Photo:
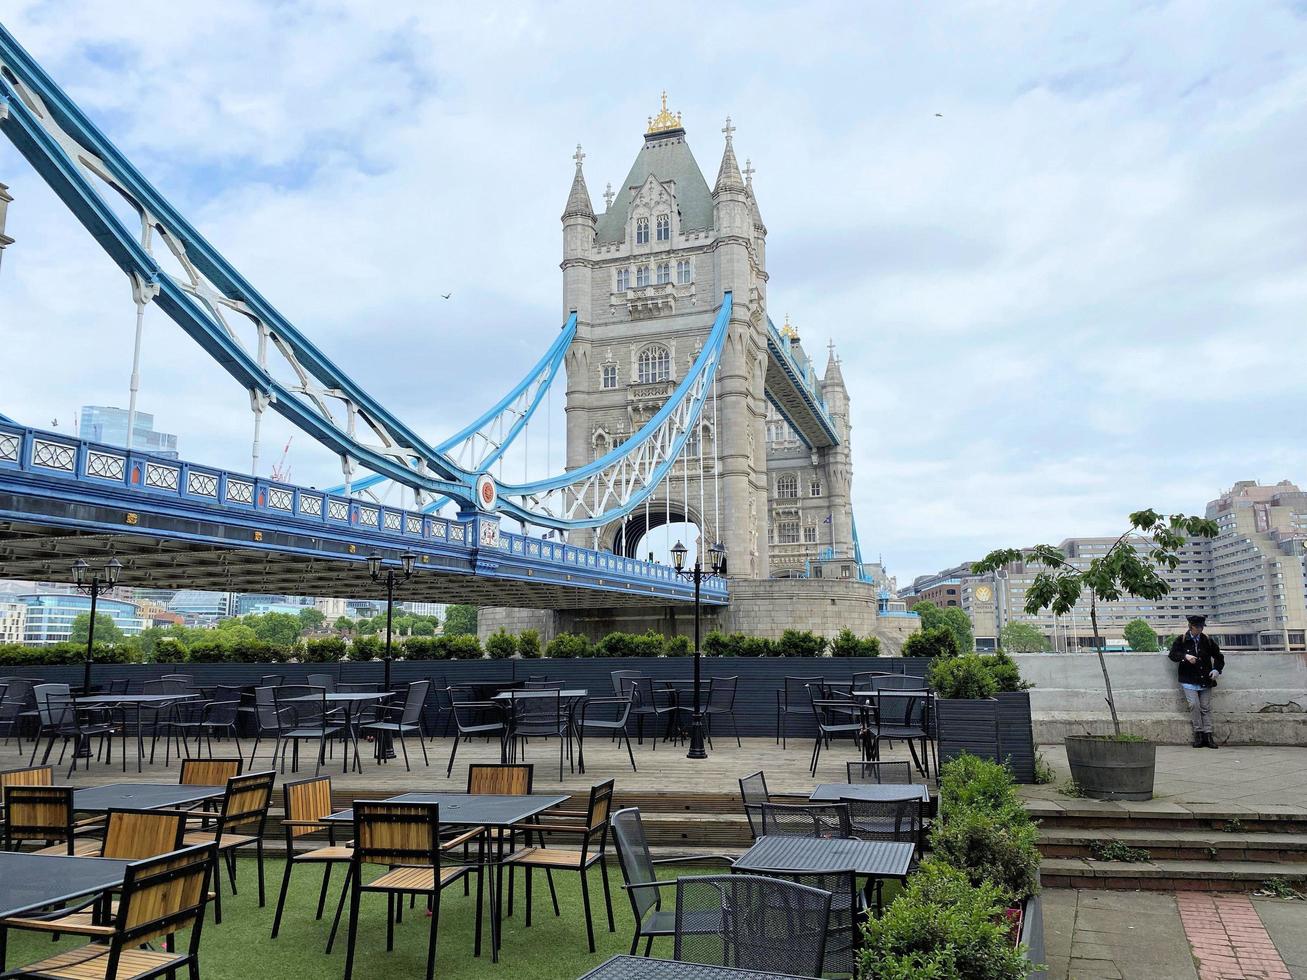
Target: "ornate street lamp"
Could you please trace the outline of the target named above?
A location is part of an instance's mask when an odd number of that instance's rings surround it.
[[[716,575],[724,572],[726,552],[724,547],[719,541],[709,549],[710,569],[706,572],[702,566],[700,556],[696,554],[693,568],[688,570],[684,568],[687,550],[679,540],[671,550],[675,573],[680,577],[691,579],[694,585],[694,673],[693,677],[694,699],[688,758],[695,759],[706,758],[705,742],[702,716],[701,683],[700,619],[701,611],[701,583],[706,574]]]
[[[112,556],[101,568],[93,568],[83,559],[77,559],[70,568],[74,585],[78,591],[90,596],[90,617],[84,666],[83,695],[91,694],[91,676],[93,657],[93,648],[98,598],[101,593],[111,591],[117,584],[124,565]]]
[[[383,568],[383,557],[377,553],[372,553],[367,558],[369,573],[373,582],[379,583],[384,582],[387,590],[386,637],[384,660],[384,672],[383,691],[389,691],[391,683],[393,607],[394,601],[394,591],[397,580],[395,567]],[[402,581],[408,580],[413,574],[417,556],[411,552],[404,552],[400,557]]]

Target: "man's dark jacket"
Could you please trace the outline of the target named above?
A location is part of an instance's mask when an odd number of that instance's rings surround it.
[[[1199,635],[1196,644],[1194,634],[1187,631],[1173,642],[1168,655],[1169,659],[1178,663],[1179,682],[1183,684],[1195,684],[1205,688],[1216,686],[1216,681],[1209,676],[1212,670],[1224,671],[1225,660],[1216,641],[1204,633]],[[1192,665],[1183,658],[1189,654],[1196,655],[1198,662]]]

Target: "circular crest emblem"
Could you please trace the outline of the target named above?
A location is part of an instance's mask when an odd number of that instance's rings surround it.
[[[491,475],[483,473],[476,478],[475,491],[478,507],[486,511],[493,511],[497,505],[498,496],[496,484]]]

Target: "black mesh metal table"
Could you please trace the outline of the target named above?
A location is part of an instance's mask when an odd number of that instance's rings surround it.
[[[564,795],[496,795],[445,793],[409,793],[386,798],[386,802],[407,803],[438,803],[440,807],[440,822],[444,824],[509,827],[519,824],[544,811],[568,801],[571,797]],[[342,810],[324,819],[333,822],[353,822],[353,810]]]
[[[222,797],[225,791],[224,786],[133,783],[112,783],[99,786],[77,789],[74,794],[74,810],[85,813],[101,813],[113,808],[136,809],[155,809],[187,806]]]
[[[837,784],[819,784],[810,795],[810,800],[814,802],[838,802],[843,799],[858,799],[876,801],[889,801],[919,798],[924,802],[929,802],[929,791],[927,786],[920,784]]]
[[[143,729],[141,715],[143,709],[159,711],[168,707],[196,699],[197,695],[191,693],[171,694],[104,694],[79,695],[75,700],[79,707],[96,706],[109,710],[116,710],[122,713],[124,749],[123,754],[123,771],[126,772],[126,758],[125,743],[127,726],[126,713],[129,708],[135,712],[135,729],[137,748],[138,773],[142,772],[144,749]]]
[[[911,843],[825,838],[763,836],[732,865],[735,871],[783,871],[799,873],[854,870],[860,875],[873,878],[905,878],[916,849]]]
[[[104,891],[122,885],[129,861],[94,858],[44,855],[15,852],[0,852],[0,918],[5,918]]]
[[[340,709],[344,713],[343,725],[347,742],[342,761],[342,772],[349,772],[351,749],[356,771],[362,773],[361,758],[358,750],[357,717],[367,706],[394,697],[397,692],[386,692],[329,692],[286,699],[286,703],[302,702],[307,703],[324,703],[328,706]],[[378,744],[378,758],[384,758],[382,745]]]
[[[613,957],[583,976],[578,980],[777,980],[782,977],[794,980],[794,975],[755,971],[692,963],[623,955]]]

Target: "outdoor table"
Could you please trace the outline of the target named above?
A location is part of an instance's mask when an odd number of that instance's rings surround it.
[[[864,710],[870,710],[873,702],[882,694],[901,697],[906,696],[919,695],[925,699],[925,723],[927,731],[931,731],[929,714],[932,709],[933,692],[924,687],[919,689],[856,690],[850,693],[850,697],[861,702]],[[864,761],[873,761],[873,740],[871,734],[870,726],[864,726],[866,731],[862,738],[863,755]]]
[[[0,918],[6,918],[67,902],[80,897],[106,891],[122,885],[130,861],[87,857],[76,857],[0,851]]]
[[[143,746],[141,715],[142,708],[159,708],[193,699],[198,696],[192,693],[176,694],[113,694],[104,693],[79,696],[74,699],[76,706],[97,706],[124,709],[124,731],[123,738],[125,744],[126,732],[125,708],[135,708],[135,726],[137,749],[138,773],[142,772]],[[126,756],[124,751],[123,756],[123,771],[126,772]]]
[[[893,878],[905,879],[916,849],[911,843],[833,838],[763,836],[733,864],[733,871],[781,871],[799,873],[810,873],[852,870],[862,876],[875,879]]]
[[[501,795],[454,793],[424,793],[416,792],[386,798],[385,802],[406,803],[437,803],[440,807],[439,817],[442,825],[481,826],[495,831],[495,851],[493,859],[495,874],[491,896],[492,960],[498,962],[502,916],[502,875],[506,832],[545,811],[570,800],[569,795]],[[353,810],[347,809],[324,817],[324,822],[353,823]],[[479,931],[475,954],[480,955]]]
[[[827,783],[818,785],[811,793],[809,799],[813,802],[838,802],[843,799],[857,799],[879,801],[888,801],[919,798],[926,804],[930,800],[928,786],[920,784],[871,784]]]
[[[354,723],[356,714],[367,704],[388,699],[397,693],[389,690],[388,692],[330,692],[287,699],[286,702],[304,702],[321,703],[324,698],[328,706],[336,705],[343,710],[347,744],[342,761],[342,773],[349,771],[350,748],[352,747],[356,772],[362,772]],[[386,746],[378,741],[377,750],[377,759],[386,758],[383,754]]]
[[[224,796],[225,786],[140,783],[111,783],[97,786],[76,789],[74,793],[74,810],[83,813],[104,813],[111,809],[127,808],[132,809],[166,809],[193,805]]]
[[[618,954],[582,976],[579,980],[796,980],[795,975],[759,971]]]

